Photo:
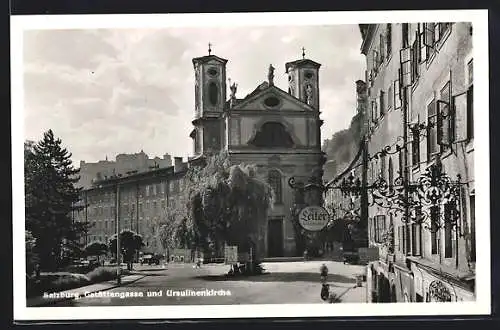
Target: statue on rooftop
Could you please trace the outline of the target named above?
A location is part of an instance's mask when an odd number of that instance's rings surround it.
[[[273,78],[274,80],[274,72],[275,68],[270,63],[268,77],[269,85],[272,86],[274,85]]]

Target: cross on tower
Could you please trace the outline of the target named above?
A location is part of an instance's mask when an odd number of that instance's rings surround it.
[[[302,54],[303,60],[305,57],[305,49],[306,48],[302,47]]]
[[[211,50],[211,47],[212,45],[209,41],[208,46],[209,47],[208,50],[209,55],[211,55],[212,48]]]

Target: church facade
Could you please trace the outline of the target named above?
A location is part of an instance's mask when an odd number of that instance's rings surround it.
[[[319,74],[320,64],[305,58],[284,64],[288,78],[288,91],[283,90],[274,85],[274,66],[269,67],[268,81],[262,82],[249,94],[242,98],[236,97],[237,84],[229,85],[230,95],[226,96],[226,65],[228,60],[211,54],[193,59],[195,78],[195,103],[193,129],[190,135],[193,141],[194,153],[193,161],[223,150],[227,151],[233,164],[243,163],[256,165],[260,176],[267,179],[275,193],[275,204],[268,217],[264,240],[266,257],[279,257],[296,255],[295,234],[291,216],[294,194],[288,183],[290,176],[306,181],[314,171],[321,170],[324,162],[324,155],[321,149],[321,127],[319,95]]]

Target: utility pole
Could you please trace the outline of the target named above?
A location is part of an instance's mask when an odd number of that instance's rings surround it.
[[[116,208],[115,212],[116,232],[116,252],[117,258],[116,256],[117,268],[117,284],[120,285],[121,283],[121,261],[120,240],[120,188],[118,182],[116,184],[116,200],[115,204]]]

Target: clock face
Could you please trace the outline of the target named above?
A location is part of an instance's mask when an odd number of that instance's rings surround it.
[[[218,75],[218,70],[215,68],[212,67],[208,69],[207,72],[209,75],[213,77]]]
[[[314,73],[310,71],[306,71],[304,75],[306,79],[312,79],[314,77]]]

